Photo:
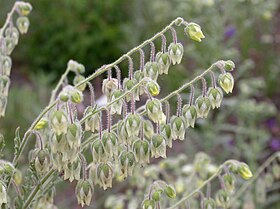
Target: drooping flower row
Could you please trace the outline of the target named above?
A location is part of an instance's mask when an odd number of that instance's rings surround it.
[[[30,25],[29,21],[28,16],[32,9],[32,7],[29,3],[21,2],[16,2],[14,8],[7,20],[7,25],[5,25],[1,28],[0,41],[0,117],[4,117],[8,101],[8,94],[10,83],[10,76],[12,65],[12,60],[10,56],[14,49],[18,43],[20,34],[26,34]],[[18,12],[18,16],[16,21],[14,24],[13,19],[14,11]]]

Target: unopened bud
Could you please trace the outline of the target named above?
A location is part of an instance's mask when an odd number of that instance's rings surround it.
[[[18,17],[17,21],[16,23],[19,30],[21,34],[26,34],[29,28],[30,24],[29,19],[26,17]]]

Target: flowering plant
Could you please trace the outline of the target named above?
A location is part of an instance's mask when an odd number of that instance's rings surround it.
[[[214,63],[207,69],[179,88],[160,98],[160,86],[157,81],[160,76],[167,76],[173,65],[180,64],[184,53],[184,45],[177,40],[177,31],[183,26],[185,34],[194,41],[201,42],[204,37],[201,27],[195,23],[190,23],[179,17],[174,20],[161,31],[128,52],[111,64],[104,65],[87,77],[82,76],[86,70],[83,65],[73,60],[69,61],[65,72],[52,92],[49,104],[34,121],[21,139],[18,128],[16,132],[14,157],[12,161],[1,160],[0,205],[7,208],[55,208],[53,201],[55,185],[60,179],[72,181],[77,181],[75,191],[78,202],[81,206],[90,205],[95,186],[100,186],[105,190],[112,187],[114,178],[121,179],[136,175],[137,171],[143,166],[148,167],[151,158],[167,158],[166,151],[168,147],[172,148],[172,142],[177,139],[185,140],[186,129],[194,127],[198,118],[207,118],[209,111],[221,106],[224,93],[232,93],[234,85],[234,79],[231,72],[236,67],[231,60],[220,60]],[[158,179],[152,183],[140,204],[143,209],[160,209],[162,203],[166,207],[170,202],[170,209],[184,205],[189,198],[197,194],[201,197],[201,208],[213,208],[217,206],[227,208],[231,205],[231,197],[235,189],[235,179],[237,175],[247,181],[253,176],[248,166],[244,163],[234,160],[228,160],[219,167],[213,167],[207,155],[199,154],[192,166],[192,172],[201,182],[186,195],[176,202],[168,201],[175,198],[178,190],[169,183]],[[5,115],[12,62],[9,56],[18,42],[19,32],[23,34],[27,32],[29,25],[28,15],[33,8],[29,3],[21,2],[16,2],[0,32],[1,90],[0,116]],[[103,80],[102,91],[106,98],[107,102],[105,106],[97,106],[92,80],[107,72],[107,78]],[[29,171],[22,169],[19,163],[26,145],[34,134],[36,141],[35,146],[29,153]],[[221,187],[218,191],[215,200],[211,197],[209,184],[215,177],[219,177]],[[128,61],[128,78],[122,78],[119,64]],[[177,97],[177,105],[176,114],[171,116],[171,106],[168,101],[173,97]],[[182,92],[189,90],[189,101],[183,105]],[[193,85],[201,80],[201,95],[196,97],[195,92],[200,90]],[[81,117],[77,107],[83,103],[87,105]],[[155,42],[161,37],[161,49],[157,51]],[[169,44],[165,34],[170,31],[172,35],[172,40]],[[19,16],[16,22],[17,28],[13,24],[13,16],[16,12]],[[139,52],[140,62],[135,64],[134,58]],[[69,82],[68,77],[70,73],[74,74],[73,82]],[[144,51],[150,45],[149,59]],[[205,198],[202,189],[207,185],[207,194]],[[5,146],[1,136],[1,150]],[[116,77],[113,76],[112,70],[116,70]],[[89,151],[91,158],[86,157]],[[105,120],[107,127],[103,128]],[[21,178],[26,173],[27,178]],[[15,188],[15,192],[10,189]]]

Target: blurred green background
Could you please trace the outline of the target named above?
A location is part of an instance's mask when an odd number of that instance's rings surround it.
[[[160,78],[160,83],[165,83],[162,95],[173,90],[191,78],[199,71],[206,68],[219,59],[232,59],[236,64],[236,69],[234,73],[236,84],[233,95],[227,96],[219,110],[215,110],[207,120],[199,121],[197,128],[188,132],[184,149],[177,149],[192,158],[196,152],[203,151],[209,154],[217,163],[221,163],[227,159],[233,158],[245,161],[255,170],[270,154],[280,149],[279,111],[280,107],[280,2],[276,0],[130,0],[62,0],[57,1],[41,0],[30,0],[33,10],[30,16],[31,25],[28,34],[20,37],[20,42],[13,54],[12,86],[9,95],[9,102],[6,117],[0,120],[0,131],[5,137],[8,145],[12,147],[14,131],[18,126],[25,130],[42,108],[47,104],[51,89],[64,71],[68,60],[73,59],[84,64],[89,74],[99,67],[115,60],[124,53],[159,31],[175,17],[180,16],[189,21],[195,22],[201,25],[206,38],[202,43],[195,43],[185,36],[182,29],[178,29],[178,37],[185,47],[185,54],[181,65],[171,70],[169,76]],[[14,3],[14,0],[0,0],[0,26],[4,23],[6,15]],[[62,199],[70,194],[66,187],[63,194],[58,197],[56,204],[62,208],[68,208],[70,203],[76,204],[75,196],[67,202]],[[272,194],[278,196],[265,204],[253,208],[279,208],[279,187]],[[123,75],[127,75],[127,68],[124,63],[122,67]],[[188,94],[182,96],[187,103]],[[13,151],[7,150],[8,156]],[[172,155],[173,150],[169,150],[169,155]],[[170,33],[166,36],[170,40]]]

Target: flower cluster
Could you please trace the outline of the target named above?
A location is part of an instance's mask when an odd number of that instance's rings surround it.
[[[28,30],[29,26],[29,21],[28,16],[32,9],[32,7],[29,3],[21,2],[16,2],[14,7],[10,14],[9,14],[5,24],[0,30],[0,117],[4,117],[7,104],[8,92],[10,84],[10,76],[12,65],[12,60],[10,56],[13,51],[15,47],[18,43],[20,34],[26,34]],[[18,16],[16,21],[14,23],[12,17],[15,11],[17,12]]]
[[[230,72],[235,67],[232,61],[219,61],[214,64],[203,73],[190,82],[185,84],[164,98],[156,98],[160,93],[160,87],[157,81],[160,75],[168,75],[171,66],[181,63],[184,53],[184,46],[177,41],[177,35],[173,25],[184,26],[186,34],[192,39],[199,42],[204,36],[199,25],[192,23],[188,23],[181,18],[177,18],[165,30],[137,48],[140,53],[140,60],[139,69],[135,70],[135,64],[131,56],[135,49],[126,54],[113,64],[103,66],[93,74],[86,78],[82,75],[85,71],[85,66],[73,60],[69,60],[66,71],[52,93],[50,103],[25,134],[22,141],[17,145],[20,155],[25,143],[32,133],[36,136],[37,142],[35,148],[29,152],[30,169],[37,178],[41,178],[46,174],[57,171],[64,180],[77,181],[76,188],[76,196],[80,205],[89,205],[94,192],[94,186],[98,185],[105,190],[112,187],[113,178],[124,179],[134,174],[134,170],[149,163],[152,157],[157,158],[166,158],[167,147],[172,147],[173,140],[184,140],[187,128],[194,127],[198,118],[206,118],[211,109],[220,107],[223,96],[223,90],[227,93],[233,92],[234,80]],[[26,15],[30,12],[32,7],[26,3],[17,3],[16,10],[20,15],[17,21],[17,29],[11,23],[9,28],[5,29],[5,38],[1,40],[5,47],[1,49],[1,59],[8,56],[17,42],[18,30],[22,33],[26,33],[29,25]],[[156,181],[151,187],[149,196],[143,203],[143,208],[155,208],[163,194],[170,198],[175,198],[176,194],[174,187],[161,181]],[[108,103],[104,106],[98,106],[95,101],[95,94],[93,86],[90,81],[105,72],[109,74],[102,84],[102,91]],[[11,64],[10,60],[5,65],[1,65],[3,76],[7,77],[0,85],[6,94],[9,82],[8,75],[10,71]],[[129,77],[121,79],[121,71],[117,65],[127,58]],[[177,113],[170,117],[171,112],[168,100],[174,96],[178,96]],[[51,194],[48,198],[43,197],[37,202],[48,207],[53,207],[53,197]],[[202,80],[202,94],[195,99],[194,84],[198,80]],[[188,103],[184,105],[180,93],[190,86],[190,97]],[[2,205],[7,203],[5,183],[0,182],[1,201]],[[153,41],[161,35],[162,40],[161,50],[157,51]],[[143,47],[150,43],[150,59],[146,61]],[[173,41],[167,46],[167,41],[164,32],[171,30]],[[251,176],[244,166],[237,171],[245,178]],[[219,88],[216,83],[216,75],[212,72],[216,66],[223,73],[218,77]],[[82,103],[86,103],[87,88],[90,93],[90,105],[81,111],[83,107]],[[210,72],[212,86],[208,89],[205,77]],[[85,157],[85,152],[89,147],[92,161],[88,163]],[[75,73],[72,83],[67,79],[68,73]],[[224,177],[228,180],[227,187],[232,188],[232,182],[229,177]],[[107,117],[106,123],[107,127],[103,129],[105,112]],[[116,79],[112,75],[112,69],[116,69]],[[6,103],[1,104],[1,111],[5,109]],[[143,105],[136,109],[138,100]],[[14,160],[16,165],[19,157],[17,155]],[[28,204],[33,201],[26,200]],[[11,174],[15,173],[15,167]]]

